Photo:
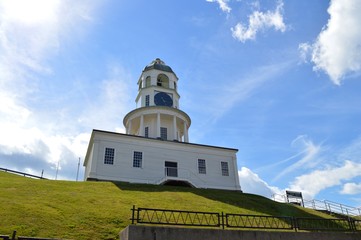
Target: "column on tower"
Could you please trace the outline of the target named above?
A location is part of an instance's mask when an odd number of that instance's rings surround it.
[[[131,134],[132,122],[130,119],[129,122],[127,130],[127,134]]]
[[[183,122],[184,132],[184,142],[189,142],[188,134],[188,130],[187,126],[186,121]]]
[[[144,118],[143,113],[140,117],[140,123],[139,136],[144,136],[144,125],[143,127],[144,123]]]
[[[160,132],[160,114],[158,111],[157,116],[157,121],[156,125],[157,129],[156,128],[157,138],[160,138],[161,137]]]
[[[174,114],[173,119],[173,138],[174,140],[178,140],[177,133],[176,117]]]

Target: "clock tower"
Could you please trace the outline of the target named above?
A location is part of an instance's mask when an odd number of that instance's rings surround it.
[[[136,109],[128,113],[124,118],[123,123],[126,129],[126,134],[152,138],[183,142],[189,142],[188,131],[191,124],[191,119],[186,113],[180,110],[179,103],[180,96],[177,89],[178,83],[178,78],[171,68],[162,61],[161,59],[157,58],[144,68],[138,82],[138,93],[136,99]]]

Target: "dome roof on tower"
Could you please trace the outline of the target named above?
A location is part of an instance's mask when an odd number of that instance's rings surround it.
[[[159,58],[157,58],[154,60],[144,68],[143,72],[146,71],[153,69],[155,69],[163,71],[170,72],[174,74],[173,70],[167,65]]]

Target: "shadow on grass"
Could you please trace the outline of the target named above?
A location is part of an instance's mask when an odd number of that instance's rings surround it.
[[[142,184],[138,184],[119,182],[113,182],[114,185],[121,190],[130,191],[153,192],[182,192],[195,194],[204,198],[219,202],[237,207],[261,214],[275,216],[309,217],[320,218],[320,216],[309,212],[300,207],[289,204],[276,202],[262,196],[251,194],[243,193],[239,191],[222,190],[212,189],[201,189],[179,186],[168,186],[160,185]],[[210,209],[210,213],[214,210]]]

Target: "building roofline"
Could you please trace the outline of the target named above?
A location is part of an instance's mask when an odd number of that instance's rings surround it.
[[[96,129],[93,129],[92,136],[94,132],[96,132],[108,134],[123,136],[125,136],[133,138],[145,139],[153,141],[165,142],[170,143],[182,144],[192,146],[197,146],[213,148],[218,149],[229,150],[238,152],[238,149],[225,147],[208,145],[203,144],[199,144],[186,142],[175,141],[158,139],[156,138],[149,138],[141,136],[132,135],[114,132]]]
[[[188,114],[187,114],[183,111],[177,108],[164,106],[147,106],[145,107],[140,107],[133,110],[126,114],[124,118],[123,119],[123,125],[126,126],[127,119],[132,115],[138,112],[140,112],[150,110],[163,110],[176,112],[184,116],[188,122],[189,126],[188,127],[192,126],[191,125],[191,120]]]

